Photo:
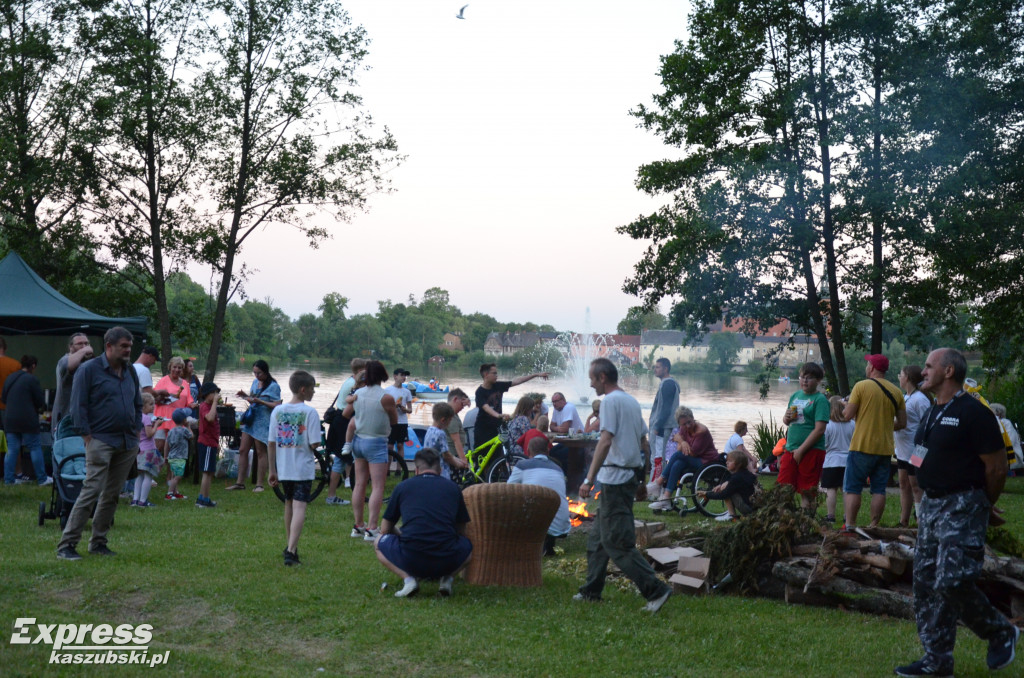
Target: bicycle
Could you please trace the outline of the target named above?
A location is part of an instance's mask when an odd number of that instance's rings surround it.
[[[452,469],[452,480],[462,488],[473,484],[486,482],[491,483],[506,482],[510,476],[512,468],[524,457],[512,453],[509,443],[509,437],[508,428],[503,425],[499,430],[498,435],[482,444],[467,451],[466,457],[469,467],[465,469]]]

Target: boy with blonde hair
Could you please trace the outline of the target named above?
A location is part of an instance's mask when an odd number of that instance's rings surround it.
[[[285,496],[284,516],[286,535],[286,548],[283,553],[285,566],[300,565],[297,544],[302,531],[317,465],[314,452],[320,445],[321,439],[319,415],[316,410],[306,403],[312,399],[316,384],[314,377],[307,372],[300,370],[293,373],[289,379],[289,387],[293,394],[289,401],[274,408],[271,414],[268,440],[269,470],[268,483],[274,488],[280,483]]]

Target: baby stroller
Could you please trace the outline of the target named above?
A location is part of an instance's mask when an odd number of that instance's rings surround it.
[[[43,527],[45,519],[59,519],[62,531],[66,525],[71,510],[81,491],[86,474],[85,444],[83,438],[78,435],[73,426],[71,417],[64,417],[60,422],[55,433],[52,451],[53,481],[49,512],[44,501],[39,503],[38,525]]]

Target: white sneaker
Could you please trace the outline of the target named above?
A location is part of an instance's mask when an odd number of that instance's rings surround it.
[[[394,597],[403,598],[411,596],[417,593],[419,589],[418,582],[414,580],[413,582],[404,584],[403,588],[394,594]]]
[[[344,480],[344,487],[348,489],[351,489],[351,481],[350,479],[347,475]]]
[[[667,510],[671,508],[671,500],[659,500],[650,503],[648,507],[652,510]]]
[[[367,528],[364,533],[364,541],[373,542],[380,534],[380,529],[371,529]]]
[[[47,477],[45,481],[41,483],[38,484],[41,486],[49,486],[53,484],[53,478],[51,477]]]
[[[670,596],[672,592],[672,589],[667,589],[661,596],[655,599],[651,600],[644,606],[644,610],[653,613],[651,614],[658,612]]]
[[[355,538],[361,538],[365,536],[366,530],[364,527],[354,526],[350,534],[350,537]]]
[[[716,517],[715,520],[719,522],[730,522],[734,520],[734,518],[730,513],[725,513]]]
[[[349,505],[352,503],[348,500],[346,500],[339,497],[327,497],[325,502],[329,505],[342,506]]]
[[[440,578],[438,594],[443,597],[447,597],[451,595],[454,580],[454,576],[444,576]]]

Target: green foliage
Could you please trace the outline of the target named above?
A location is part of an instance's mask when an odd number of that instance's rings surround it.
[[[708,349],[706,359],[710,364],[716,364],[718,371],[729,371],[739,354],[741,347],[741,341],[738,334],[731,332],[717,332],[711,334],[708,339]]]
[[[618,323],[617,333],[621,335],[640,335],[643,330],[658,330],[667,328],[668,322],[664,315],[657,310],[646,310],[641,306],[633,306],[628,309],[625,318]]]
[[[762,417],[760,422],[752,427],[751,431],[752,445],[752,451],[761,459],[763,463],[773,458],[772,451],[779,440],[786,437],[786,429],[783,425],[775,423],[772,414],[766,423]]]

